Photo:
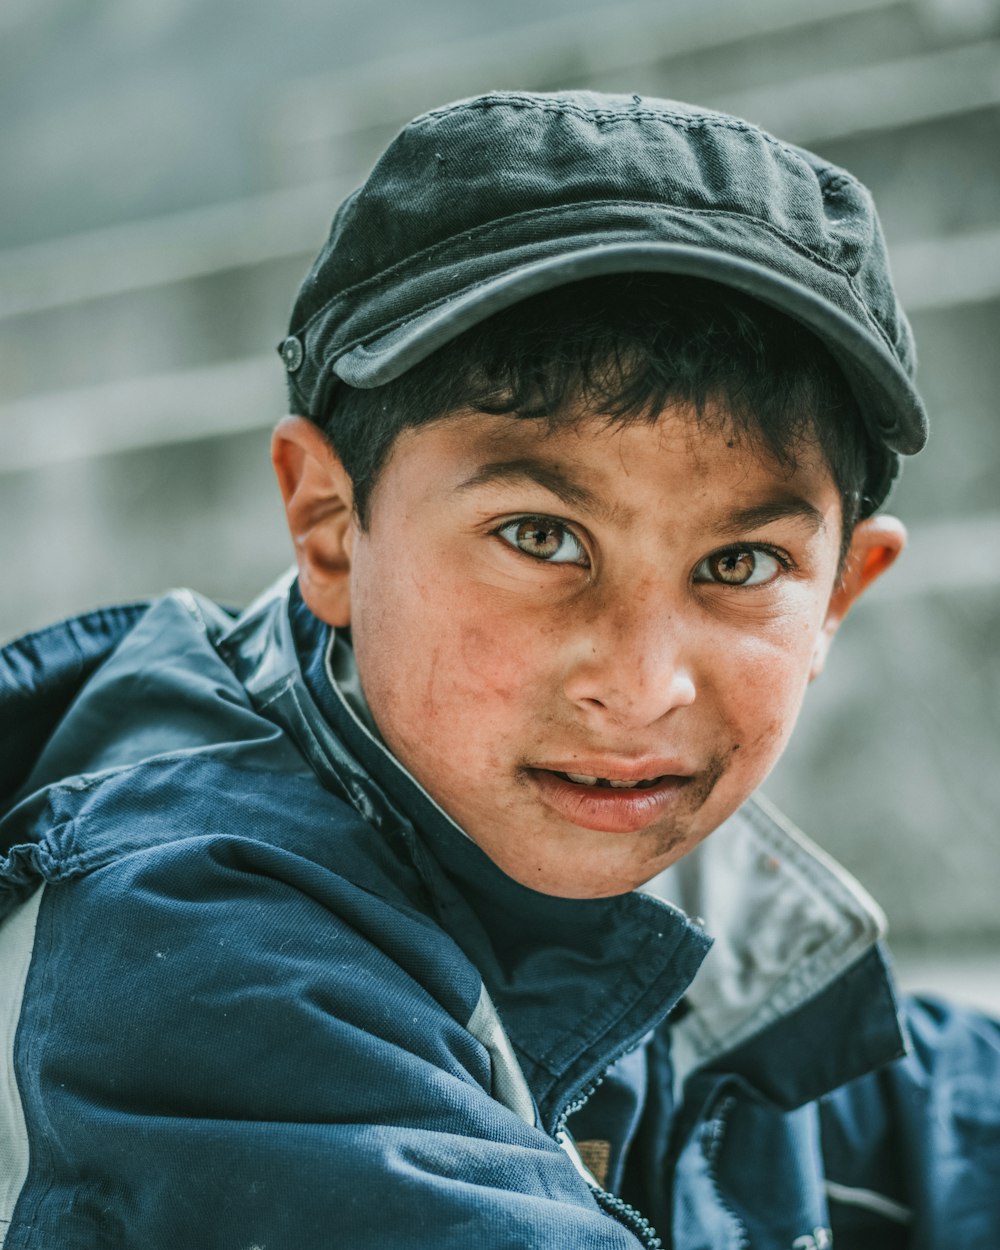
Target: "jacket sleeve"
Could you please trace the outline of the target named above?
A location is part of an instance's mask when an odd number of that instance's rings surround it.
[[[909,1055],[876,1073],[845,1086],[824,1101],[821,1110],[831,1212],[838,1217],[848,1243],[854,1230],[881,1228],[885,1237],[905,1235],[909,1250],[941,1250],[945,1247],[1000,1245],[1000,1022],[932,999],[905,999],[902,1010],[912,1043]]]
[[[292,852],[241,838],[236,810],[229,827],[142,850],[45,886],[14,1056],[29,1135],[29,1172],[9,1229],[5,1250],[57,1245],[66,1250],[162,1250],[201,1245],[216,1250],[366,1250],[370,1248],[636,1250],[637,1240],[604,1212],[557,1143],[491,1097],[490,1053],[467,1029],[467,973],[458,950],[418,912],[349,883]]]

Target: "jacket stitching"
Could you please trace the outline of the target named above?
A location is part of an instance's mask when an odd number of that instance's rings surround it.
[[[707,1121],[702,1132],[702,1147],[706,1161],[709,1180],[714,1194],[719,1205],[732,1220],[738,1237],[738,1241],[734,1250],[751,1250],[748,1232],[731,1205],[723,1194],[717,1171],[717,1165],[728,1127],[726,1120],[736,1103],[735,1096],[729,1095],[723,1098],[711,1120]]]
[[[620,997],[613,1016],[599,1032],[590,1036],[586,1044],[582,1044],[569,1055],[562,1055],[559,1059],[559,1067],[554,1067],[552,1061],[554,1053],[564,1046],[570,1034],[566,1033],[556,1039],[540,1057],[521,1042],[518,1047],[538,1066],[542,1068],[555,1080],[564,1078],[581,1056],[599,1045],[621,1022],[629,1013],[639,1011],[642,1004],[656,988],[659,978],[663,972],[663,966],[654,961],[646,961],[646,971],[642,982],[638,984],[638,991],[626,998]],[[581,1032],[585,1033],[586,1027],[606,1005],[598,1003],[588,1015],[574,1022],[574,1028],[582,1025]],[[672,959],[677,956],[692,942],[692,934],[684,933],[669,954]],[[641,947],[644,954],[656,939],[651,938]]]

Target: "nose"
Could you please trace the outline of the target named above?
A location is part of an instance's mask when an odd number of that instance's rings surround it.
[[[602,605],[578,630],[564,687],[567,698],[591,717],[603,717],[617,724],[637,729],[654,723],[673,710],[693,704],[696,696],[694,673],[696,631],[679,610],[651,590],[639,587]]]

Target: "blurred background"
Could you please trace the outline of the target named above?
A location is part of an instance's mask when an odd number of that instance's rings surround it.
[[[920,381],[932,418],[932,444],[905,472],[892,504],[911,528],[911,550],[846,625],[827,672],[811,693],[798,735],[766,792],[857,875],[885,906],[903,981],[1000,1010],[1000,651],[1000,414],[1000,0],[621,0],[613,6],[579,0],[291,0],[279,6],[239,0],[6,0],[0,11],[0,534],[0,640],[86,608],[186,584],[234,606],[246,602],[291,560],[268,460],[268,429],[283,411],[283,372],[275,351],[296,288],[325,234],[332,212],[401,123],[425,108],[494,87],[549,89],[570,86],[672,96],[738,113],[853,170],[874,190],[921,353]]]

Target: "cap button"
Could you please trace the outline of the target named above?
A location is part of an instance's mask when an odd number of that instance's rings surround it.
[[[281,353],[286,369],[290,373],[296,372],[302,364],[304,357],[304,350],[300,339],[294,336],[289,336],[283,341]]]

